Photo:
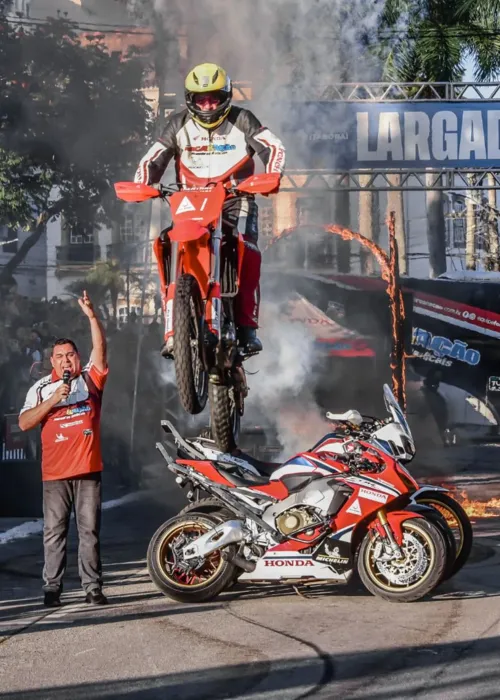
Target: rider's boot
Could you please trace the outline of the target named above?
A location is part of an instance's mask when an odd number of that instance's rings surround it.
[[[245,354],[254,354],[262,351],[263,347],[262,343],[257,336],[257,328],[246,326],[240,326],[237,332],[238,340],[238,344],[243,350]]]

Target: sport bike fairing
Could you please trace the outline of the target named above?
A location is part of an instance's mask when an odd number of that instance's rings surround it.
[[[306,529],[283,541],[268,542],[262,557],[257,560],[255,570],[241,574],[241,580],[262,580],[309,577],[327,580],[345,581],[351,576],[353,565],[351,541],[359,522],[373,520],[380,509],[408,491],[395,460],[382,450],[376,450],[378,457],[387,467],[387,479],[375,478],[365,474],[352,475],[345,464],[338,461],[338,455],[316,455],[312,453],[303,453],[280,465],[265,479],[254,465],[242,458],[233,458],[229,455],[218,455],[207,447],[217,461],[178,460],[178,464],[190,466],[218,485],[231,489],[232,494],[243,503],[259,507],[263,495],[265,499],[260,517],[271,527],[275,528],[276,519],[298,509],[304,510],[311,509],[323,517],[317,522],[313,520]],[[261,483],[254,483],[258,477]]]

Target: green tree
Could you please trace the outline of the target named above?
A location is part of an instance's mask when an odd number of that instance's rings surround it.
[[[473,60],[475,67],[474,76],[477,81],[484,81],[496,78],[500,72],[500,2],[496,0],[387,0],[381,24],[382,52],[385,61],[384,74],[385,79],[401,82],[459,82],[464,79],[466,60]],[[442,192],[437,190],[427,193],[427,207],[429,258],[431,276],[437,276],[446,271],[444,203]],[[424,91],[422,98],[427,97]]]
[[[112,188],[114,181],[129,179],[148,139],[151,125],[149,107],[142,91],[143,61],[139,55],[131,55],[125,60],[120,54],[108,52],[101,36],[84,36],[78,33],[73,24],[62,20],[52,20],[28,30],[11,26],[0,14],[0,91],[2,98],[0,116],[0,224],[26,229],[30,233],[18,250],[0,271],[0,283],[9,277],[44,233],[48,221],[62,214],[70,226],[76,223],[90,227],[107,224],[117,219],[119,206]]]
[[[67,286],[67,290],[72,293],[81,295],[85,289],[96,306],[106,304],[109,297],[113,311],[113,317],[116,322],[117,318],[117,309],[118,297],[124,290],[124,284],[119,265],[113,262],[103,262],[98,263],[89,271],[85,277],[72,283]]]

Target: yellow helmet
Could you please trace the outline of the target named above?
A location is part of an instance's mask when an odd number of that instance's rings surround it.
[[[207,129],[213,129],[219,126],[226,118],[231,107],[232,93],[232,83],[225,70],[216,64],[210,63],[205,63],[197,66],[188,73],[185,82],[185,98],[187,108],[193,119]],[[219,97],[219,103],[216,109],[205,111],[201,110],[195,103],[196,96],[202,94],[212,94]]]

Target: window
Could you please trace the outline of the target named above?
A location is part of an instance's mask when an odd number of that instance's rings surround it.
[[[30,4],[29,0],[15,0],[14,6],[16,14],[21,15],[28,17],[30,16]]]
[[[455,248],[464,249],[466,242],[466,229],[465,214],[461,218],[453,219],[452,224],[452,247]]]
[[[126,324],[128,320],[127,307],[123,306],[118,309],[118,313],[117,318],[118,326],[119,328]],[[140,314],[140,306],[130,306],[130,315],[134,314],[138,318]]]
[[[260,235],[267,239],[272,237],[274,232],[273,209],[272,204],[268,204],[264,205],[260,205],[259,210],[259,231]]]
[[[141,213],[126,212],[123,217],[119,232],[121,242],[126,243],[130,243],[145,240],[146,234],[146,225],[145,216]]]
[[[134,217],[132,213],[125,213],[121,224],[119,233],[121,242],[126,243],[130,242],[134,240]]]
[[[18,248],[18,235],[17,231],[7,227],[0,227],[0,253],[13,254],[17,252]]]
[[[85,244],[89,245],[94,243],[94,235],[93,230],[86,229],[85,226],[79,224],[75,224],[70,227],[69,241],[71,245],[78,245]]]

